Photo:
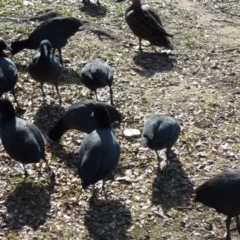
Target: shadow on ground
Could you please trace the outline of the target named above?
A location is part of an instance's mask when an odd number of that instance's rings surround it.
[[[182,164],[176,156],[171,160],[169,164],[164,170],[158,169],[156,176],[153,183],[152,204],[155,205],[160,205],[164,212],[166,212],[172,208],[177,208],[181,209],[181,207],[185,208],[188,204],[193,192],[193,184],[190,180],[182,167]]]
[[[163,72],[170,71],[174,68],[174,63],[176,63],[176,60],[172,58],[168,55],[165,53],[144,52],[140,52],[134,56],[133,59],[134,63],[141,68],[141,70],[137,69],[134,70],[141,76],[149,77],[153,76],[156,72]]]
[[[75,153],[75,150],[69,152],[69,151],[65,150],[64,146],[68,146],[68,142],[71,141],[71,145],[76,146],[76,149],[79,149],[80,145],[77,138],[77,140],[71,138],[71,140],[67,139],[66,141],[63,134],[62,138],[58,141],[54,142],[53,141],[49,139],[48,134],[49,132],[65,112],[64,108],[58,104],[54,103],[50,105],[44,102],[42,104],[37,111],[37,112],[34,117],[34,122],[33,122],[41,131],[44,136],[44,137],[50,144],[50,148],[49,150],[51,151],[52,155],[58,157],[60,163],[64,163],[66,165],[71,169],[75,171],[77,161],[78,157],[78,152]],[[62,139],[65,142],[61,143]]]
[[[42,104],[41,105],[38,109],[33,119],[34,120],[33,123],[41,130],[43,135],[46,137],[47,134],[48,136],[48,132],[53,125],[53,121],[54,123],[64,114],[65,110],[65,109],[57,103],[55,103],[47,104],[46,101],[43,100]]]
[[[79,153],[80,145],[77,141],[75,144],[73,140],[72,143],[76,146],[76,150],[71,152],[67,151],[61,143],[60,140],[59,141],[53,142],[51,140],[50,147],[51,154],[59,159],[58,162],[65,164],[68,168],[75,172],[77,172],[77,164],[79,160]]]
[[[19,230],[25,226],[32,227],[35,231],[41,225],[45,223],[47,214],[50,210],[50,200],[51,196],[50,195],[53,190],[53,185],[49,189],[45,186],[38,186],[33,183],[21,182],[10,195],[6,199],[5,203],[7,210],[7,214],[3,218],[7,228],[13,230]]]
[[[82,11],[88,15],[94,17],[105,17],[106,15],[107,10],[106,7],[93,3],[93,0],[88,0],[91,1],[87,4],[84,4],[83,2],[83,7],[80,8],[81,12]],[[100,4],[101,4],[101,0],[100,0]]]
[[[101,201],[103,200],[97,200],[97,205],[90,206],[90,207],[86,213],[84,219],[84,223],[89,232],[90,238],[96,240],[125,240],[129,237],[125,234],[131,225],[132,219],[130,210],[119,201],[113,200]]]

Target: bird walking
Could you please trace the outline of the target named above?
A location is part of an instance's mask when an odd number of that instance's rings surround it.
[[[46,39],[50,41],[52,45],[54,54],[56,48],[59,53],[61,65],[63,62],[62,57],[61,50],[67,43],[68,38],[74,35],[76,32],[81,31],[82,23],[79,19],[71,17],[56,17],[45,21],[35,28],[35,30],[30,34],[28,38],[24,40],[13,41],[11,45],[12,51],[13,56],[24,49],[35,49],[39,48],[41,41]]]
[[[170,152],[172,147],[176,142],[180,134],[180,125],[177,121],[177,120],[170,116],[162,114],[156,114],[156,115],[149,117],[146,121],[144,125],[143,134],[142,145],[143,147],[147,147],[155,151],[157,155],[159,166],[161,161],[160,156],[159,156],[157,151],[166,148],[166,153],[167,163],[168,165]]]
[[[217,212],[223,214],[227,216],[226,223],[227,234],[226,237],[227,240],[231,240],[230,229],[230,225],[232,217],[236,217],[237,228],[240,235],[240,223],[239,219],[240,209],[240,170],[227,170],[216,176],[210,179],[204,183],[195,190],[196,194],[194,202],[200,202],[208,207],[216,209]]]
[[[113,71],[111,67],[106,63],[102,62],[98,60],[92,60],[87,63],[82,69],[79,73],[81,81],[86,87],[95,92],[96,98],[98,101],[97,93],[97,89],[99,88],[103,88],[107,86],[109,86],[110,92],[111,101],[111,105],[114,105],[113,100],[113,93],[112,89],[113,77]]]
[[[120,146],[116,137],[112,131],[110,124],[109,115],[107,111],[104,106],[100,105],[94,109],[94,115],[97,120],[98,124],[97,128],[83,140],[81,146],[79,155],[78,172],[82,182],[83,189],[89,188],[89,185],[93,185],[100,180],[103,180],[103,184],[102,189],[104,192],[105,188],[104,182],[105,177],[109,175],[116,167],[119,161],[120,155]],[[94,191],[94,185],[93,188]]]
[[[157,13],[150,6],[141,4],[141,0],[131,0],[132,4],[132,5],[128,7],[125,13],[125,19],[129,27],[134,34],[135,35],[139,38],[139,50],[142,51],[141,43],[142,39],[149,41],[151,45],[160,46],[160,47],[164,47],[167,49],[174,49],[173,45],[169,39],[169,37],[173,37],[173,35],[169,34],[164,28],[160,19]]]
[[[44,83],[46,82],[54,84],[58,95],[60,105],[62,102],[58,87],[58,85],[62,72],[63,69],[61,64],[60,63],[58,58],[52,53],[51,52],[52,47],[51,43],[47,40],[43,40],[40,44],[40,52],[36,53],[31,59],[28,67],[28,71],[31,77],[35,80],[39,82],[40,82],[43,95],[44,98],[46,95],[43,88]]]
[[[25,177],[27,177],[28,173],[25,167],[25,164],[36,163],[40,162],[40,159],[43,159],[51,172],[51,176],[53,173],[46,159],[45,154],[45,149],[44,140],[40,130],[33,124],[29,122],[19,118],[15,117],[15,112],[12,104],[9,100],[5,99],[0,99],[0,112],[2,112],[2,116],[0,121],[1,131],[1,138],[3,146],[6,151],[10,156],[10,157],[23,164],[24,167]]]

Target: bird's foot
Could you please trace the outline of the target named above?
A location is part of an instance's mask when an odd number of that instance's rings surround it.
[[[27,171],[24,172],[25,180],[28,176],[29,178],[29,175]]]
[[[42,97],[45,101],[46,96],[47,97],[45,93],[44,94],[43,92]]]

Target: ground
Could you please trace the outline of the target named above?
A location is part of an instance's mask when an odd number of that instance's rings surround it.
[[[240,14],[239,0],[216,0],[212,1],[188,0],[177,1],[161,0],[153,0],[148,2],[158,13],[167,31],[174,35],[173,42],[175,50],[167,54],[160,48],[152,49],[148,42],[143,42],[143,53],[138,51],[138,40],[131,32],[125,22],[124,13],[130,2],[125,1],[117,3],[112,0],[100,0],[101,6],[84,7],[80,1],[66,0],[55,1],[51,0],[26,1],[18,0],[1,0],[0,23],[1,36],[10,44],[13,40],[26,38],[39,22],[31,18],[42,10],[50,9],[63,15],[76,17],[90,22],[110,32],[113,37],[99,36],[93,31],[86,29],[70,38],[67,46],[63,49],[64,71],[59,87],[63,102],[63,106],[59,106],[56,91],[52,85],[45,84],[44,88],[48,97],[43,101],[39,84],[29,77],[27,70],[29,59],[35,51],[25,50],[15,55],[13,59],[19,69],[19,79],[16,86],[17,98],[24,111],[17,111],[17,115],[37,125],[43,133],[45,138],[47,159],[56,175],[55,184],[48,179],[46,164],[26,165],[30,175],[26,180],[17,162],[11,159],[0,144],[1,161],[0,166],[0,239],[93,239],[97,240],[152,239],[218,239],[225,236],[225,217],[199,203],[193,203],[194,189],[206,180],[226,169],[238,169],[240,156],[239,145],[239,108],[240,100],[238,95],[240,71]],[[81,143],[86,134],[76,131],[68,131],[59,142],[55,143],[48,138],[48,131],[69,106],[80,99],[88,97],[89,90],[80,83],[78,73],[85,63],[96,58],[106,61],[113,67],[115,76],[113,88],[115,105],[125,117],[123,123],[115,131],[121,145],[121,158],[113,179],[107,181],[106,190],[107,198],[99,191],[97,205],[90,205],[91,188],[85,191],[81,188],[80,179],[77,175],[76,164]],[[181,125],[181,135],[173,149],[175,154],[167,169],[158,169],[157,160],[154,151],[140,147],[141,137],[126,137],[123,133],[125,129],[134,128],[141,130],[147,117],[156,113],[167,113],[176,118]],[[99,100],[109,101],[109,89],[98,90]],[[232,233],[233,239],[240,237],[235,229]],[[4,98],[14,99],[11,94],[5,94]]]

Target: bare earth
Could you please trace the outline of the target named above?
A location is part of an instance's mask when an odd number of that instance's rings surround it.
[[[112,0],[100,0],[101,6],[84,7],[80,1],[68,0],[14,1],[0,0],[0,27],[1,35],[9,44],[16,39],[24,39],[40,23],[34,18],[46,13],[42,10],[50,9],[63,15],[71,16],[90,21],[90,25],[69,39],[69,44],[63,49],[64,73],[59,87],[64,104],[60,108],[54,86],[46,84],[44,88],[48,97],[43,101],[39,85],[27,74],[28,61],[35,51],[24,50],[12,58],[19,68],[19,80],[16,87],[17,97],[25,112],[17,112],[17,115],[37,125],[45,136],[47,158],[56,175],[56,183],[48,181],[46,164],[27,165],[30,176],[26,180],[18,164],[8,156],[0,144],[0,239],[70,239],[119,240],[132,239],[136,240],[151,239],[175,240],[180,239],[219,239],[225,236],[225,217],[198,203],[193,203],[194,188],[225,169],[239,169],[240,152],[239,127],[240,116],[239,112],[240,96],[232,93],[240,91],[239,81],[240,77],[240,0],[192,0],[173,1],[169,0],[152,0],[147,3],[157,10],[167,31],[174,35],[173,43],[176,49],[169,54],[164,53],[160,47],[154,52],[148,42],[143,42],[143,53],[138,52],[138,40],[131,32],[125,22],[124,13],[130,2],[116,3]],[[70,105],[82,98],[86,98],[89,92],[80,82],[78,73],[86,62],[96,58],[106,61],[114,68],[115,76],[113,89],[115,105],[125,117],[124,122],[116,130],[116,134],[121,144],[122,153],[119,165],[115,172],[114,178],[110,178],[106,185],[107,199],[100,190],[98,194],[99,200],[97,206],[90,206],[91,188],[83,192],[75,167],[81,142],[86,134],[71,130],[63,136],[60,142],[54,143],[47,137],[48,131]],[[123,131],[128,128],[135,128],[142,131],[145,118],[156,113],[166,113],[172,115],[180,122],[182,130],[180,138],[173,150],[176,155],[166,169],[159,170],[154,152],[140,147],[141,137],[128,138],[123,135]],[[98,90],[99,99],[109,102],[109,89]],[[240,239],[236,229],[232,231],[232,239]],[[14,100],[12,94],[5,94],[10,100]],[[99,36],[99,29],[105,34]],[[231,227],[235,227],[234,220]]]

